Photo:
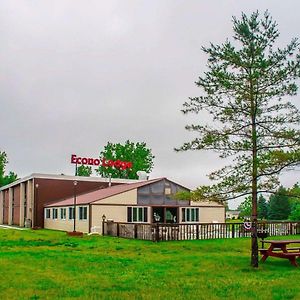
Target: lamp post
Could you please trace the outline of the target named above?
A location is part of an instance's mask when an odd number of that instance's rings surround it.
[[[37,184],[39,183],[35,184],[35,193],[34,206],[33,210],[34,208],[33,221],[33,227],[35,228],[39,227],[37,225],[37,215],[38,199],[38,192],[39,184]]]
[[[102,216],[102,234],[104,237],[104,223],[106,219],[106,217],[104,213]]]
[[[74,209],[73,216],[73,222],[74,220],[73,227],[73,232],[76,232],[76,194],[77,190],[76,189],[77,185],[77,181],[75,181],[74,180],[73,185],[74,191],[73,189],[74,195],[74,206],[73,211]]]

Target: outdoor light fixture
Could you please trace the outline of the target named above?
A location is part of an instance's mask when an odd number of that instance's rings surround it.
[[[73,211],[74,209],[73,214],[73,222],[74,220],[73,225],[74,225],[73,228],[73,232],[76,232],[76,191],[77,183],[79,182],[75,181],[73,182],[74,192],[74,206]]]
[[[102,216],[102,234],[104,237],[104,223],[106,219],[106,215],[104,213]]]

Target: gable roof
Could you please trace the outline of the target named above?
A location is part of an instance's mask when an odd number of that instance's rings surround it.
[[[141,182],[136,183],[126,184],[117,185],[102,189],[99,189],[94,191],[79,195],[76,196],[76,205],[87,205],[94,202],[113,196],[132,190],[137,188],[157,182],[165,178],[159,178],[157,179],[149,180]],[[74,197],[70,197],[47,205],[44,206],[47,207],[66,206],[70,206],[74,204]]]

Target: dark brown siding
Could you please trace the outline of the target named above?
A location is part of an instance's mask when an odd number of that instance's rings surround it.
[[[35,226],[44,227],[44,214],[43,209],[45,204],[49,204],[61,199],[65,199],[74,195],[74,185],[72,180],[64,180],[46,179],[34,178],[34,184],[35,188],[34,189],[35,197],[37,205],[35,216],[37,220]],[[81,181],[77,180],[76,193],[77,195],[108,186],[108,183],[95,182],[91,182]],[[36,188],[36,184],[38,184],[38,188]]]
[[[3,222],[4,224],[8,224],[8,220],[9,208],[9,194],[8,190],[9,189],[5,190],[4,195],[3,212]]]
[[[17,186],[13,188],[13,217],[12,224],[14,225],[18,225],[20,224],[19,219],[20,221],[20,185],[17,185]]]

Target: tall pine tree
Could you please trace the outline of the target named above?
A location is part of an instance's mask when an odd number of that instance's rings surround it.
[[[213,150],[219,153],[221,158],[231,157],[231,164],[210,174],[210,179],[217,182],[213,185],[199,187],[197,191],[199,198],[226,200],[251,194],[252,204],[252,239],[251,266],[258,267],[257,218],[257,202],[258,194],[262,192],[275,191],[279,185],[278,175],[283,169],[292,168],[300,162],[300,114],[297,108],[291,103],[287,101],[288,96],[295,96],[298,88],[295,82],[300,76],[300,66],[299,43],[297,39],[293,39],[285,48],[278,49],[276,42],[279,36],[277,25],[266,11],[262,18],[257,11],[248,16],[243,13],[241,19],[233,18],[233,41],[228,40],[220,45],[212,44],[208,47],[202,47],[203,51],[208,55],[207,69],[195,84],[203,91],[202,96],[191,98],[184,105],[183,113],[199,113],[204,110],[208,112],[212,119],[206,122],[207,118],[201,117],[201,124],[189,125],[185,128],[198,134],[192,141],[184,143],[182,147],[176,150]]]

